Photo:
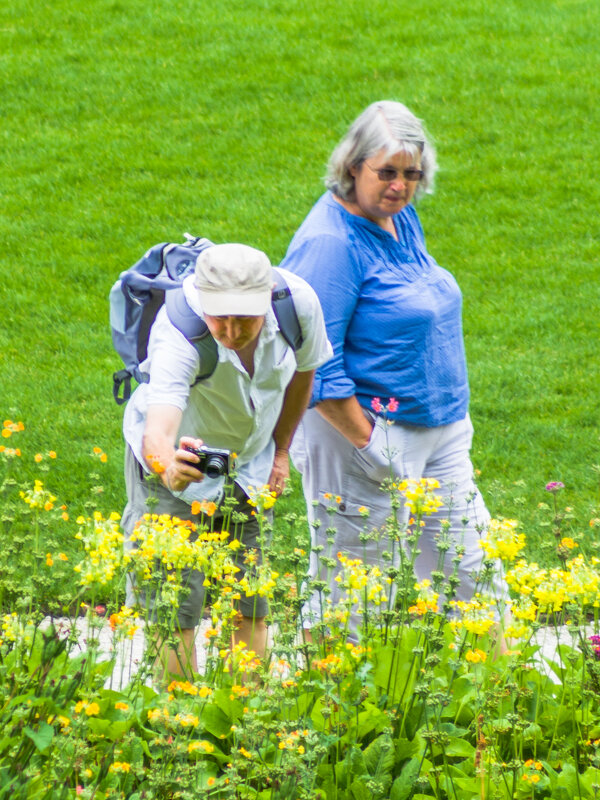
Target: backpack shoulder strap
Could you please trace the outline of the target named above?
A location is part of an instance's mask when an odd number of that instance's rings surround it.
[[[195,346],[199,356],[200,370],[194,384],[211,376],[215,369],[218,361],[218,351],[216,343],[209,331],[207,326],[203,319],[194,312],[187,301],[182,286],[165,293],[165,305],[170,322]]]
[[[294,304],[290,289],[283,275],[277,268],[273,268],[273,278],[275,285],[272,292],[272,308],[277,320],[281,333],[289,345],[295,352],[302,346],[304,339],[303,335]]]

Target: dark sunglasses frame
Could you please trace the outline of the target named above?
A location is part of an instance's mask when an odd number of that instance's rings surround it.
[[[365,160],[365,165],[373,172],[375,172],[380,180],[388,183],[396,180],[399,174],[402,175],[403,179],[410,182],[420,181],[424,177],[424,172],[422,169],[415,167],[408,167],[402,170],[398,170],[391,168],[372,168]]]

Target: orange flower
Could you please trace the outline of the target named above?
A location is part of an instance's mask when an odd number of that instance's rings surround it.
[[[166,468],[158,456],[148,455],[146,458],[147,464],[148,462],[153,472],[159,475],[165,472]]]
[[[193,515],[197,515],[203,513],[210,517],[213,516],[217,509],[217,505],[213,502],[209,502],[205,500],[201,501],[193,501],[191,511]]]

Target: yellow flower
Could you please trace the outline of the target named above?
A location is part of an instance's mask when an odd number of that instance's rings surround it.
[[[570,537],[565,537],[560,540],[559,546],[568,550],[576,549],[579,545]]]
[[[176,688],[187,694],[194,696],[198,694],[198,688],[192,684],[188,681],[182,681],[174,680],[169,684],[168,688],[168,692],[173,692]]]
[[[238,751],[241,755],[248,759],[252,759],[252,754],[247,750],[243,747],[240,747]]]
[[[129,705],[126,703],[121,701],[117,701],[116,703],[115,701],[115,709],[125,711],[129,710]]]
[[[80,701],[75,705],[74,712],[78,714],[84,711],[87,716],[97,716],[100,712],[100,708],[97,702],[88,703],[87,701]]]
[[[199,720],[198,716],[191,714],[184,714],[180,713],[175,716],[174,721],[178,723],[183,727],[197,727],[199,724]]]
[[[37,509],[52,510],[56,497],[46,490],[45,490],[41,481],[35,479],[33,488],[26,491],[21,491],[20,495],[24,502],[33,509]]]
[[[263,486],[260,488],[255,488],[252,486],[247,486],[248,502],[251,506],[258,508],[260,512],[270,509],[275,504],[277,497],[276,492],[270,490],[270,486],[268,484]]]
[[[483,651],[479,649],[466,651],[465,658],[469,663],[484,663],[487,659],[487,654]]]
[[[517,532],[518,521],[511,519],[491,519],[488,525],[486,538],[480,541],[480,546],[485,552],[488,559],[493,560],[499,558],[505,561],[513,561],[517,555],[525,547],[525,535]]]
[[[109,772],[118,772],[127,773],[131,770],[131,765],[126,762],[121,762],[115,761],[109,768]]]
[[[191,741],[188,745],[187,749],[190,754],[197,751],[200,751],[204,753],[213,753],[215,749],[214,745],[210,742],[206,740],[201,740],[199,741]]]
[[[36,455],[35,453],[34,459],[36,463],[40,463],[43,459],[43,457],[41,453],[37,453]]]
[[[440,484],[436,479],[428,478],[422,478],[418,480],[412,479],[407,479],[393,486],[406,498],[405,505],[413,515],[420,517],[424,515],[430,515],[439,509],[443,504],[442,498],[438,495],[434,494],[435,489],[440,488]]]

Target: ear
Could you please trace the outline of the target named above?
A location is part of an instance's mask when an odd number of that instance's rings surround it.
[[[356,173],[357,175],[358,170],[357,166],[353,165],[349,167],[348,171],[350,175],[354,178],[356,178]]]

